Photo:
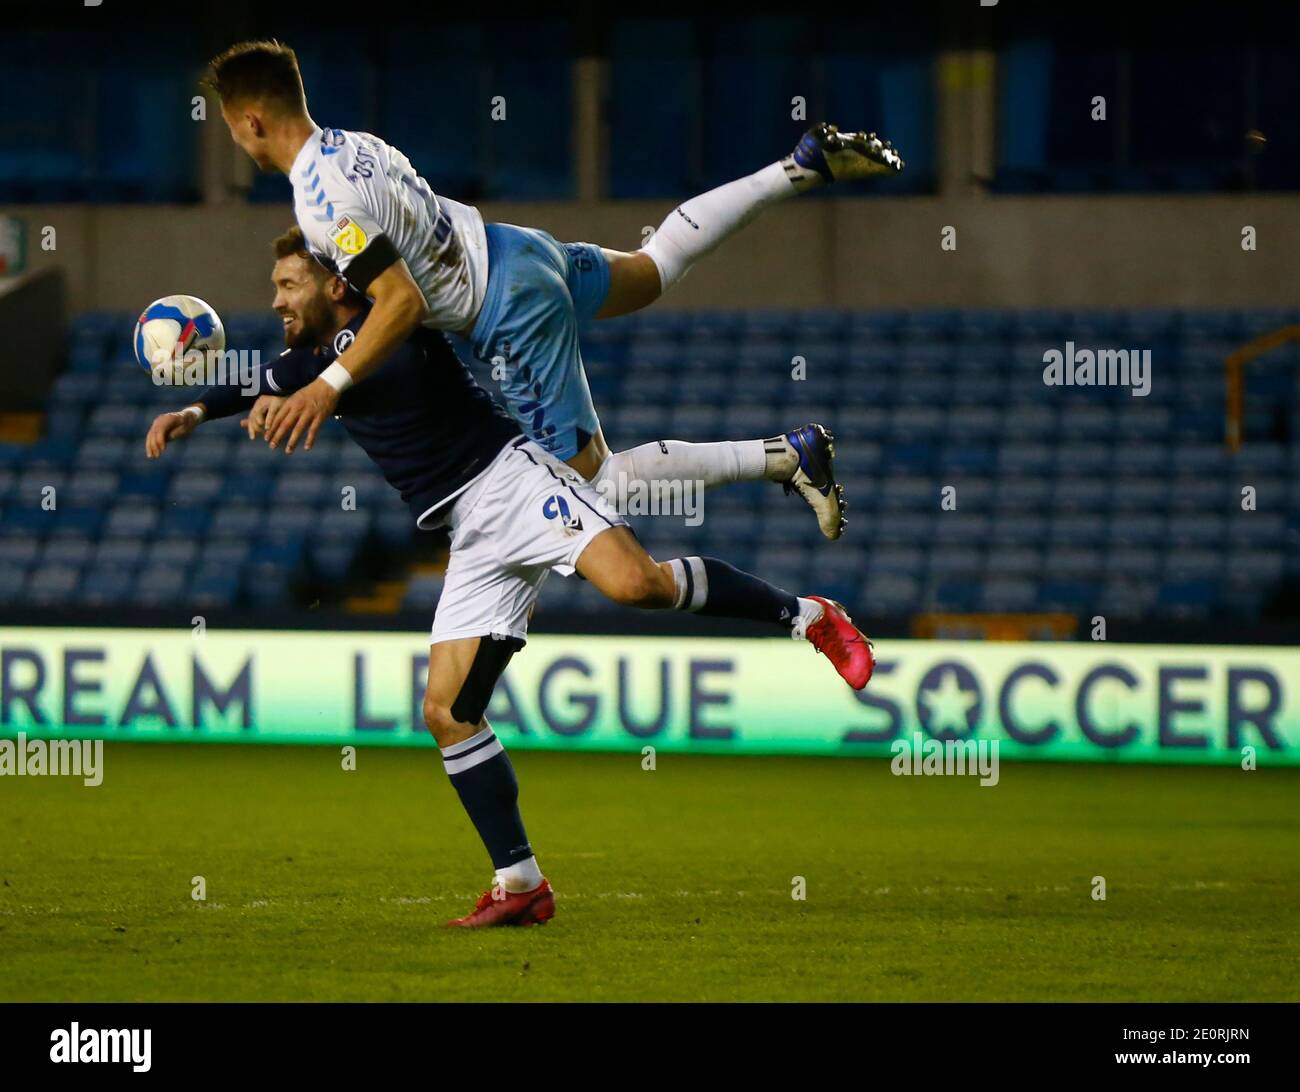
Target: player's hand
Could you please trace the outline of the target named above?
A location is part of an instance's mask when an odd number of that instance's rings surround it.
[[[200,422],[196,414],[174,411],[161,414],[153,420],[145,441],[147,458],[154,459],[159,457],[169,442],[180,440],[194,431]]]
[[[279,408],[286,400],[283,396],[262,393],[255,401],[247,417],[240,421],[240,427],[247,431],[250,439],[254,439],[271,428]]]
[[[290,455],[305,432],[304,449],[310,450],[322,424],[333,415],[339,400],[339,395],[330,384],[318,378],[289,397],[275,414],[274,424],[267,427],[267,439],[272,449],[276,448],[284,441],[286,454]]]

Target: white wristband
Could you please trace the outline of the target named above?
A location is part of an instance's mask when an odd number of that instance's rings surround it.
[[[328,366],[320,375],[322,379],[340,394],[353,384],[353,378],[347,369],[336,360]]]
[[[200,424],[206,418],[206,414],[204,408],[198,405],[191,405],[178,412],[179,416],[194,415]]]

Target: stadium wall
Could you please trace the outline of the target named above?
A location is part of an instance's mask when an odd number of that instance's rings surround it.
[[[775,309],[935,307],[1006,308],[1290,307],[1296,302],[1291,262],[1300,245],[1300,198],[1294,195],[1156,196],[816,199],[781,204],[728,244],[726,255],[702,264],[658,306],[673,309]],[[29,247],[30,268],[60,266],[66,273],[71,310],[135,310],[157,296],[182,291],[200,295],[225,312],[269,306],[269,243],[292,219],[288,206],[231,204],[199,206],[12,206],[0,209],[27,221],[29,239],[38,240],[45,225],[56,226],[54,251]],[[634,250],[670,209],[666,200],[590,203],[484,204],[486,219],[543,227],[561,239],[593,241]],[[955,227],[956,250],[941,249],[943,228]],[[1243,230],[1255,230],[1256,250],[1243,250]]]
[[[812,657],[792,659],[788,638],[724,639],[537,635],[510,664],[486,714],[510,745],[530,749],[798,754],[883,756],[897,751],[902,740],[920,754],[929,740],[997,743],[1000,757],[1029,760],[1300,765],[1300,650],[1283,648],[899,640],[880,647],[875,675],[868,689],[857,693],[833,681],[828,666]],[[420,714],[428,651],[424,634],[30,628],[0,628],[0,737],[101,737],[109,739],[433,746]]]

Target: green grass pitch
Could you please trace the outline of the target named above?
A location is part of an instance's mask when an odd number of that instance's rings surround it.
[[[642,771],[640,755],[515,753],[530,837],[557,892],[558,916],[543,928],[468,931],[440,929],[443,920],[466,911],[491,876],[483,852],[432,751],[361,749],[356,772],[344,772],[338,749],[108,743],[103,786],[89,789],[70,777],[4,777],[0,787],[0,1000],[1300,1000],[1300,820],[1298,771],[1002,763],[1000,785],[982,789],[972,777],[892,777],[887,761],[660,755],[656,771]],[[207,902],[190,898],[194,876],[206,878]],[[1106,878],[1106,901],[1092,899],[1094,875]],[[806,899],[792,899],[794,877],[805,878]]]

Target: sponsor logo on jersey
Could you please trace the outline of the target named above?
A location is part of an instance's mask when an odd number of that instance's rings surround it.
[[[565,497],[559,494],[551,495],[544,503],[542,510],[544,517],[548,520],[559,520],[566,534],[571,535],[584,530],[580,517],[572,514]]]
[[[365,248],[368,242],[367,234],[358,225],[347,216],[343,216],[334,224],[331,234],[332,241],[345,253],[351,255],[360,254]]]
[[[338,332],[335,337],[333,344],[334,351],[338,356],[345,352],[352,344],[355,338],[355,333],[347,328]]]

